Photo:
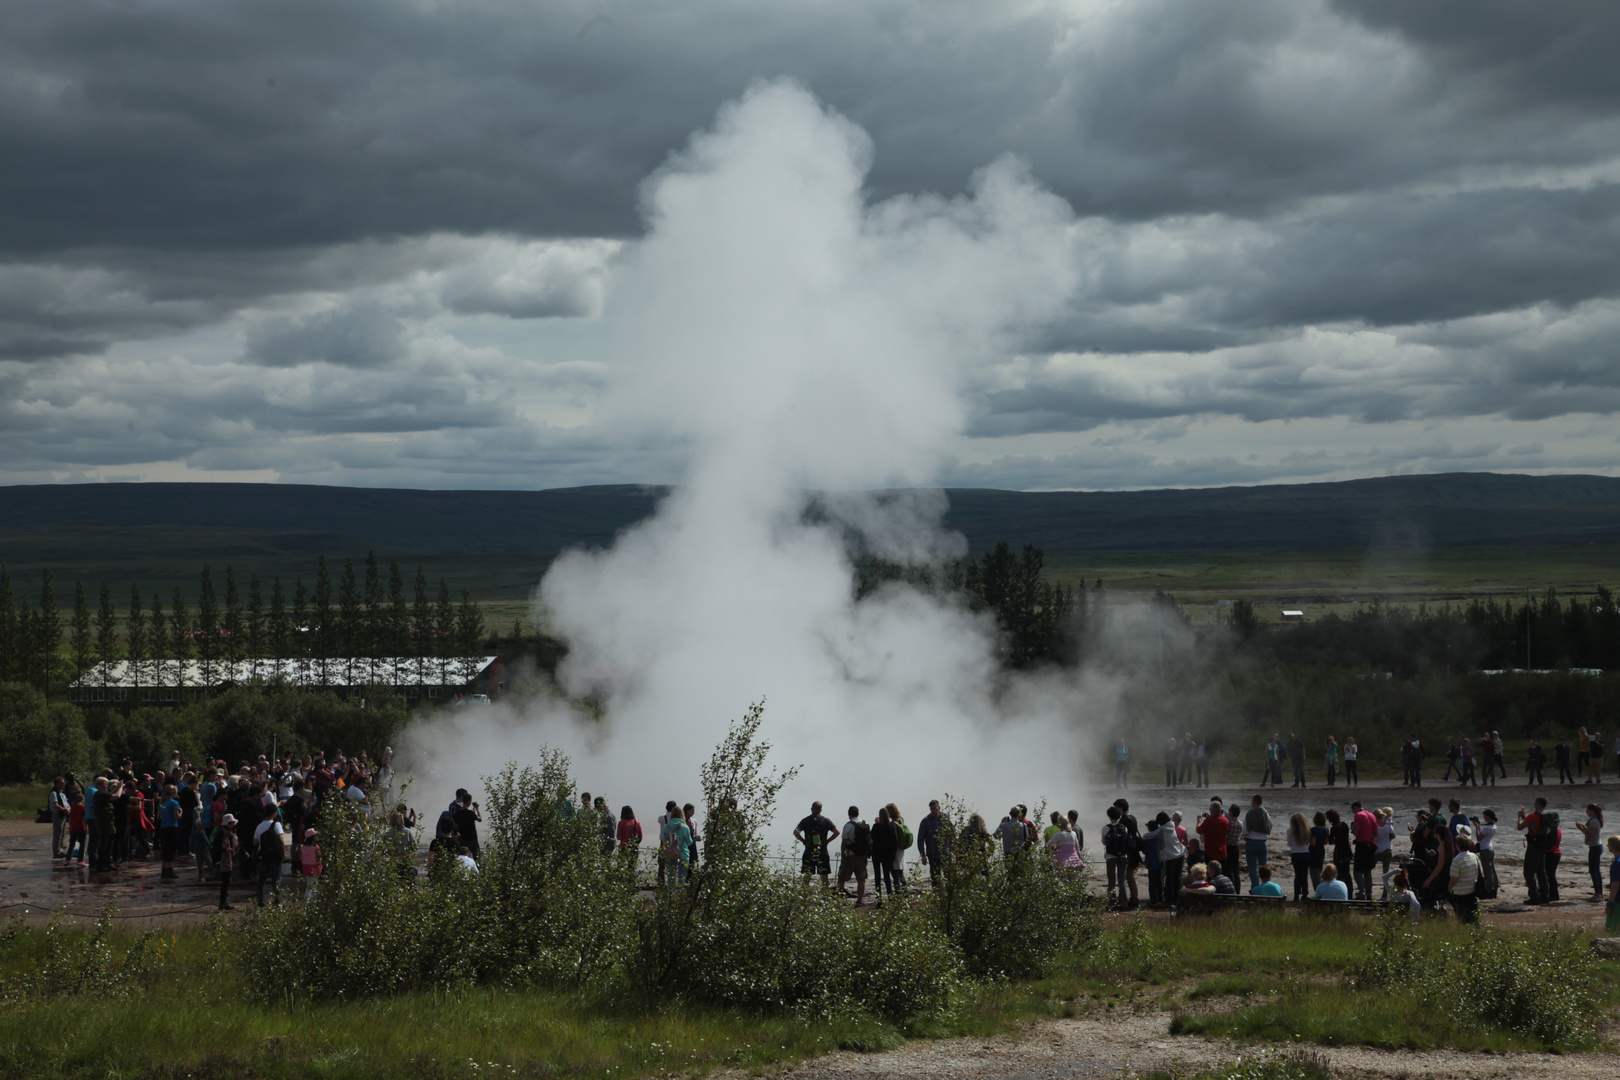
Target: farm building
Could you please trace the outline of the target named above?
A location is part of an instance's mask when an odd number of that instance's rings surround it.
[[[492,655],[467,657],[299,659],[295,660],[183,661],[154,659],[140,662],[116,661],[96,665],[69,686],[69,701],[88,705],[131,702],[144,705],[178,704],[202,699],[230,686],[279,680],[298,688],[333,691],[342,697],[362,696],[368,687],[389,687],[411,700],[450,698],[463,693],[500,697],[508,687],[505,661]]]

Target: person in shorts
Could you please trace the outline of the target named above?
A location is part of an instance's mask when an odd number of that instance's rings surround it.
[[[810,814],[799,822],[793,833],[795,839],[805,846],[801,862],[801,872],[807,884],[812,874],[819,874],[823,888],[830,885],[831,868],[827,845],[832,838],[839,835],[839,829],[822,814],[822,803],[816,800],[812,805]]]
[[[868,873],[868,865],[871,852],[870,837],[870,828],[860,817],[858,806],[849,806],[848,819],[842,831],[838,884],[841,890],[846,882],[853,877],[856,883],[856,907],[863,905]]]

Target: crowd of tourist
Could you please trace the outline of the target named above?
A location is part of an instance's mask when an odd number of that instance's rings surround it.
[[[373,764],[364,752],[349,758],[340,748],[329,758],[322,752],[300,758],[288,752],[273,762],[264,755],[231,769],[224,760],[185,763],[177,750],[164,769],[138,774],[128,759],[82,781],[72,773],[56,779],[49,794],[53,858],[95,872],[112,872],[132,860],[160,859],[162,880],[176,880],[193,861],[198,882],[218,878],[220,909],[230,910],[228,891],[232,881],[255,882],[257,900],[278,896],[286,863],[308,890],[321,872],[319,838],[314,825],[323,809],[336,800],[346,801],[362,812],[369,812],[367,790],[389,781],[391,749]]]
[[[1494,808],[1467,815],[1458,798],[1431,797],[1401,834],[1392,807],[1351,803],[1274,819],[1258,791],[1244,808],[1214,796],[1188,827],[1180,810],[1163,810],[1139,821],[1124,796],[1108,807],[1100,836],[1106,895],[1115,909],[1202,907],[1201,896],[1241,896],[1246,875],[1251,896],[1298,902],[1373,901],[1405,905],[1412,912],[1450,910],[1466,922],[1476,919],[1479,902],[1499,895],[1496,842],[1500,822]],[[258,903],[278,900],[286,865],[307,897],[323,871],[317,821],[334,802],[362,815],[374,811],[370,791],[389,787],[391,750],[375,761],[338,750],[328,755],[264,757],[229,768],[223,759],[191,764],[175,753],[165,768],[137,775],[128,759],[83,781],[70,774],[56,780],[49,795],[53,859],[94,872],[109,872],[132,860],[159,859],[165,881],[195,869],[198,882],[219,881],[219,908],[228,911],[231,882],[255,883]],[[1013,805],[994,827],[974,813],[956,830],[935,800],[913,829],[896,803],[884,804],[869,824],[854,804],[840,826],[816,802],[793,830],[802,877],[830,887],[835,884],[862,904],[905,893],[911,851],[935,881],[952,844],[976,844],[987,857],[1040,850],[1060,874],[1085,868],[1085,841],[1078,811],[1050,812],[1044,826],[1031,821],[1027,805]],[[669,800],[654,826],[644,828],[630,805],[614,813],[603,798],[583,791],[577,799],[558,793],[557,810],[600,829],[602,850],[636,853],[653,844],[659,885],[685,883],[704,846],[726,842],[728,807],[710,808],[700,823],[696,805]],[[1542,795],[1510,820],[1524,840],[1523,872],[1528,904],[1556,903],[1567,835],[1561,817]],[[1584,849],[1593,899],[1608,901],[1611,929],[1620,930],[1620,836],[1605,837],[1603,807],[1591,802],[1571,825],[1569,846]],[[426,860],[449,859],[471,874],[479,870],[481,805],[462,788],[436,821]],[[1455,773],[1460,786],[1492,782],[1503,769],[1500,738],[1491,731],[1478,740],[1448,740],[1446,781]],[[1188,735],[1165,747],[1166,784],[1208,786],[1209,745]],[[1602,736],[1582,730],[1574,747],[1561,740],[1553,750],[1562,782],[1575,783],[1571,761],[1594,783],[1601,779]],[[1302,743],[1279,734],[1267,743],[1260,787],[1282,785],[1282,762],[1292,763],[1295,787],[1305,786]],[[400,804],[387,823],[401,875],[415,876],[416,816]],[[1358,785],[1356,740],[1328,738],[1324,761],[1329,784]],[[1401,747],[1408,787],[1421,785],[1424,748],[1414,735]],[[1291,892],[1271,864],[1273,843],[1286,850]],[[1122,742],[1114,747],[1119,785],[1128,783],[1129,750]],[[1605,845],[1612,856],[1606,889],[1602,857]],[[1532,767],[1541,749],[1531,742]]]

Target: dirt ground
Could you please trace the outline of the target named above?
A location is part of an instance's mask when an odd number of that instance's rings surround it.
[[[1189,1072],[1232,1062],[1256,1049],[1168,1033],[1169,1014],[1147,1011],[1034,1024],[1018,1037],[912,1042],[897,1050],[873,1054],[837,1052],[777,1073],[781,1080],[896,1080],[903,1078],[1012,1078],[1016,1080],[1067,1080],[1071,1078],[1118,1077],[1176,1066]],[[1327,1060],[1334,1076],[1352,1080],[1379,1078],[1435,1078],[1439,1080],[1583,1080],[1616,1076],[1617,1062],[1612,1054],[1535,1054],[1501,1055],[1457,1051],[1399,1052],[1347,1047],[1317,1049]],[[729,1074],[725,1080],[741,1080],[741,1074]]]

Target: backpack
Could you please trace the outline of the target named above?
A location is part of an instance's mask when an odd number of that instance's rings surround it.
[[[1105,852],[1109,855],[1116,856],[1127,854],[1130,835],[1127,828],[1118,822],[1111,822],[1105,830],[1104,839]]]
[[[909,850],[914,845],[914,837],[910,828],[903,822],[896,822],[899,838],[898,844],[900,851]]]
[[[1555,811],[1548,810],[1541,813],[1541,820],[1540,835],[1544,846],[1550,848],[1556,841],[1560,824],[1559,814]]]
[[[868,857],[871,852],[871,828],[866,822],[856,822],[851,843],[851,850],[854,855],[861,857]]]
[[[283,846],[282,835],[272,826],[261,835],[259,845],[259,852],[261,860],[267,860],[271,866],[279,866],[285,855],[285,850]]]

